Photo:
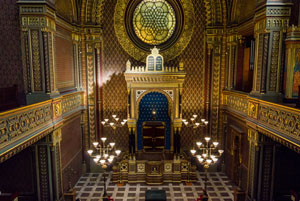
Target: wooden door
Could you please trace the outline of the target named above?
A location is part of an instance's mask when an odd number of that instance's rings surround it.
[[[163,122],[144,122],[143,125],[143,131],[142,129],[143,135],[143,149],[146,151],[163,151],[165,147],[165,123]]]

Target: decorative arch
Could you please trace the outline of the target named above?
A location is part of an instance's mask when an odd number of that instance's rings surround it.
[[[102,25],[103,21],[103,10],[105,2],[104,0],[82,0],[81,11],[81,21],[86,24],[98,25]]]
[[[137,111],[136,109],[137,113],[137,117],[139,117],[139,109],[140,103],[143,97],[150,93],[155,92],[160,93],[166,96],[166,97],[168,101],[168,107],[169,115],[172,121],[173,119],[173,101],[170,96],[170,95],[165,92],[165,91],[158,89],[150,89],[152,90],[148,90],[141,95],[137,100],[136,102],[137,106]]]
[[[156,92],[152,91],[143,96],[140,100],[138,105],[139,109],[138,108],[139,114],[137,124],[137,147],[139,151],[143,148],[142,141],[142,133],[143,123],[146,121],[159,121],[164,122],[166,128],[165,149],[169,150],[171,147],[171,120],[169,112],[169,104],[168,95],[166,95],[160,92]],[[152,114],[153,104],[155,104],[155,106],[157,114],[157,119],[152,119]]]
[[[67,20],[69,20],[71,22],[76,22],[78,21],[78,17],[77,6],[78,6],[75,0],[56,0],[55,3],[56,13]]]

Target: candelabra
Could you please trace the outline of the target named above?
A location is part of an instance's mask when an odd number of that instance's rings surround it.
[[[189,120],[190,120],[190,122],[186,119],[182,119],[183,124],[185,127],[189,127],[193,129],[194,137],[196,136],[196,129],[199,127],[206,127],[208,125],[208,121],[202,118],[200,121],[201,122],[197,122],[196,120],[198,116],[199,115],[194,114]],[[187,185],[191,185],[190,178],[190,174],[188,171],[188,182],[186,182]],[[193,161],[191,158],[191,162],[189,166],[189,169],[191,169],[192,161]]]
[[[201,119],[200,123],[198,122],[196,122],[196,118],[197,120],[198,115],[194,114],[193,117],[190,118],[191,123],[187,122],[189,121],[185,119],[182,119],[183,124],[187,127],[192,127],[194,130],[195,133],[195,129],[199,127],[204,127],[208,125],[208,121],[204,119]]]
[[[116,130],[117,128],[125,126],[127,122],[127,119],[123,119],[123,121],[121,122],[118,121],[121,119],[116,116],[118,115],[112,115],[113,119],[112,121],[109,121],[109,119],[104,119],[104,121],[101,121],[101,124],[105,127],[111,127],[113,129],[114,133],[115,134],[116,134]]]
[[[217,148],[219,144],[218,142],[211,142],[211,138],[209,137],[205,137],[205,142],[203,143],[199,141],[197,142],[196,143],[198,150],[198,151],[195,149],[194,148],[190,150],[191,154],[197,158],[200,164],[204,166],[205,170],[205,184],[204,182],[205,187],[203,192],[203,196],[207,198],[208,198],[207,193],[207,170],[209,167],[217,162],[219,157],[221,156],[224,151],[220,149],[219,151]]]
[[[96,165],[97,165],[101,166],[104,170],[103,176],[104,180],[104,189],[103,198],[107,198],[106,185],[106,180],[105,173],[108,166],[108,165],[112,164],[113,161],[115,157],[119,156],[121,152],[121,150],[116,150],[115,147],[115,143],[113,142],[111,142],[108,144],[105,143],[107,139],[106,137],[103,137],[102,136],[100,144],[99,142],[93,142],[93,145],[96,150],[95,151],[91,149],[87,151],[88,153],[93,159]]]

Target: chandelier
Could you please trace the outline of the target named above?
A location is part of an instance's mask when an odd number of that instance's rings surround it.
[[[108,196],[106,190],[106,180],[105,173],[109,165],[112,164],[115,158],[120,155],[121,152],[122,151],[115,148],[115,143],[113,142],[111,142],[107,144],[106,143],[107,138],[106,137],[102,137],[100,142],[96,142],[98,141],[92,143],[95,149],[95,151],[91,149],[87,151],[90,157],[92,157],[96,165],[101,166],[104,170],[103,176],[104,180],[104,189],[103,198],[107,198]]]
[[[209,168],[209,166],[215,164],[218,160],[218,159],[222,154],[224,151],[220,149],[219,151],[217,148],[219,144],[218,142],[211,142],[211,138],[209,137],[205,137],[205,142],[203,143],[199,141],[197,142],[196,143],[198,149],[198,153],[196,149],[192,149],[190,150],[191,154],[197,158],[200,164],[204,165],[204,168]]]
[[[205,137],[204,140],[205,140],[204,143],[197,141],[196,143],[198,150],[194,149],[194,148],[190,150],[192,156],[196,156],[196,157],[201,165],[203,165],[205,169],[205,178],[204,185],[205,185],[203,193],[203,198],[208,198],[207,191],[207,169],[212,165],[216,163],[224,151],[224,150],[218,148],[219,143],[215,141],[213,142],[211,142],[211,137]]]
[[[116,116],[118,115],[112,115],[113,119],[113,120],[110,121],[110,120],[106,118],[106,119],[103,120],[105,121],[101,121],[101,124],[105,127],[111,127],[113,129],[114,133],[115,135],[116,133],[116,129],[122,127],[126,125],[127,121],[127,119],[122,119],[124,120],[120,122],[119,120],[121,119]]]
[[[208,125],[208,121],[202,118],[199,124],[199,122],[196,122],[196,120],[198,116],[199,115],[194,114],[190,119],[191,122],[189,123],[187,119],[182,119],[183,125],[187,127],[193,127],[191,128],[195,129],[199,127],[204,127]]]

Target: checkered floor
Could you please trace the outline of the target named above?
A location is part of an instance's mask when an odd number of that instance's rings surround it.
[[[187,186],[183,183],[177,184],[168,183],[163,185],[156,186],[152,186],[144,184],[126,184],[120,187],[110,182],[110,176],[108,177],[107,182],[107,193],[116,201],[145,201],[145,191],[152,189],[161,189],[166,190],[167,200],[170,201],[195,201],[200,195],[204,187],[204,183],[205,173],[199,172],[201,173],[197,173],[198,181],[191,186]],[[102,173],[88,173],[80,178],[75,187],[77,193],[77,197],[82,201],[99,201],[103,192],[103,180]],[[233,201],[233,188],[232,184],[224,173],[215,172],[208,175],[207,190],[210,200],[211,201]]]

